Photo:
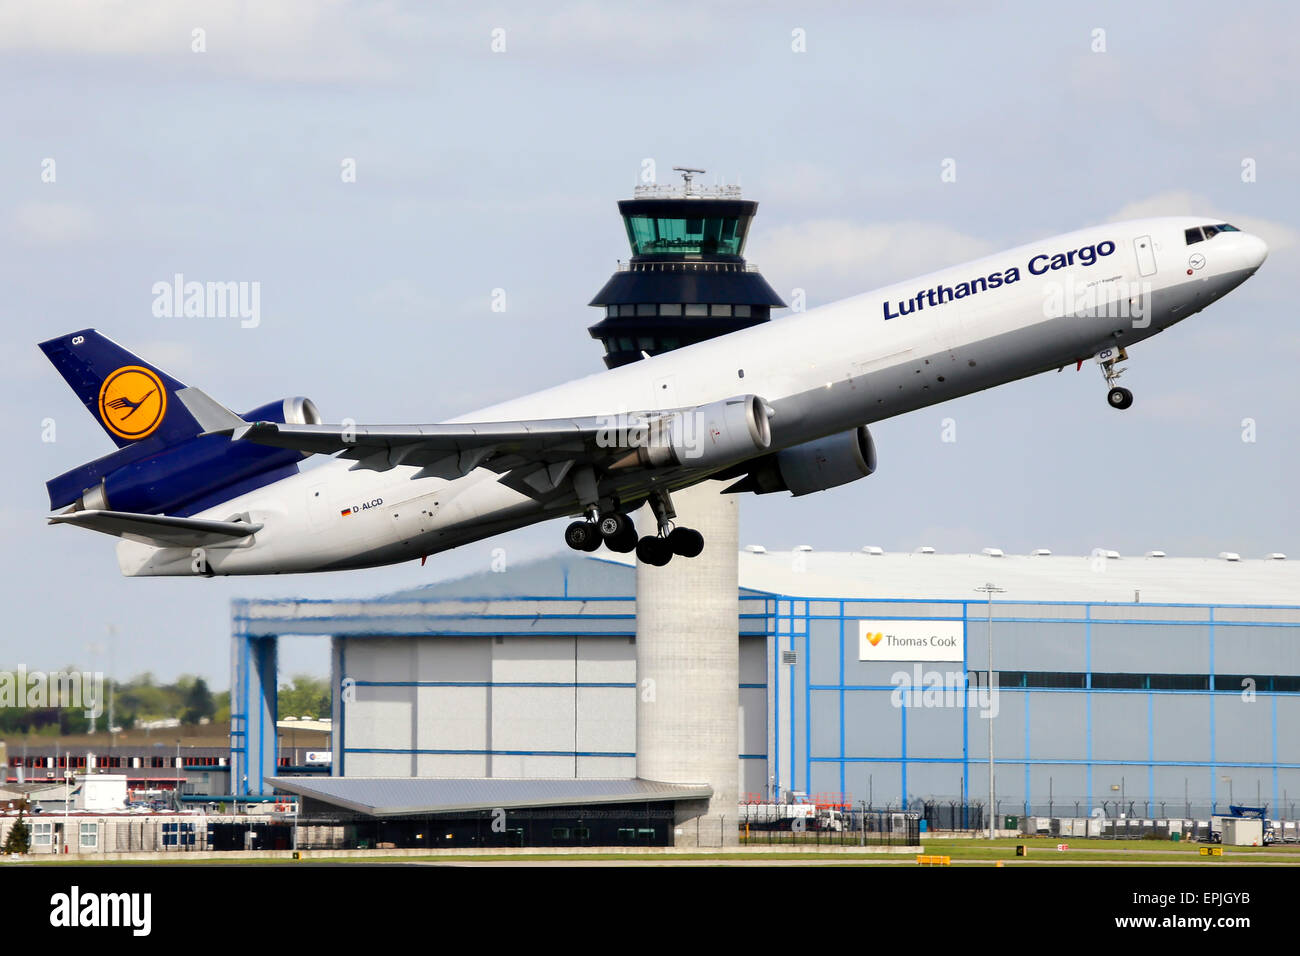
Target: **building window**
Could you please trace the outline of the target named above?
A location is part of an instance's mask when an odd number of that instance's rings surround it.
[[[682,304],[661,304],[659,307],[659,314],[662,316],[682,316]]]
[[[636,307],[636,316],[655,316],[657,312],[657,308],[655,304],[638,304]]]
[[[32,841],[34,846],[51,846],[52,842],[52,823],[47,822],[43,823],[38,822],[33,824],[33,836]]]
[[[98,823],[93,823],[81,822],[79,830],[79,846],[84,849],[94,849],[98,847]]]
[[[708,306],[704,304],[688,304],[684,306],[685,311],[684,314],[689,317],[702,317],[708,315]]]
[[[1209,690],[1209,675],[1183,674],[1151,674],[1149,678],[1148,687],[1153,690]]]
[[[186,846],[195,846],[195,825],[191,823],[164,823],[162,826],[163,846],[167,847]]]
[[[728,304],[722,305],[712,305],[710,308],[710,314],[715,317],[731,317],[732,313],[732,306]]]
[[[734,315],[737,317],[747,318],[751,316],[751,306],[747,305],[736,305],[734,308]]]
[[[606,317],[616,317],[618,314],[618,307],[614,305],[606,305]]]
[[[1019,686],[1034,688],[1085,688],[1085,674],[1078,672],[1025,672]]]
[[[1147,684],[1147,676],[1140,674],[1114,673],[1093,673],[1091,685],[1093,689],[1145,689]]]
[[[552,839],[559,840],[565,840],[570,839],[570,831],[568,828],[560,827],[553,827],[551,833]]]
[[[635,316],[636,305],[621,305],[619,308],[619,315],[624,317]]]

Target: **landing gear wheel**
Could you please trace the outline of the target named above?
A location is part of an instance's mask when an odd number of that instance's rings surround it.
[[[627,516],[618,512],[614,512],[601,517],[598,524],[600,535],[606,539],[621,537],[631,527],[631,523]]]
[[[589,552],[596,550],[601,542],[601,537],[595,524],[587,521],[575,521],[567,526],[564,535],[565,542],[571,549]]]
[[[635,528],[629,523],[623,532],[614,536],[604,538],[605,545],[612,551],[619,553],[629,553],[636,549],[638,542],[638,537]]]
[[[678,527],[669,534],[666,540],[672,552],[687,558],[693,558],[699,555],[704,547],[704,539],[701,533],[693,529]]]
[[[1108,394],[1108,402],[1110,406],[1119,409],[1128,409],[1133,403],[1133,396],[1131,391],[1125,388],[1117,386],[1111,389]]]
[[[640,538],[635,548],[638,559],[649,566],[661,567],[667,564],[672,556],[673,552],[666,539],[658,536],[648,536]]]

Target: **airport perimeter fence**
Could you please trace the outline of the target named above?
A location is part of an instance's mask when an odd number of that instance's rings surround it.
[[[926,831],[931,832],[938,830],[947,831],[982,830],[987,827],[984,803],[964,803],[957,801],[917,801],[909,803],[909,809],[917,813],[924,822]]]
[[[822,813],[805,817],[783,815],[789,811],[764,809],[749,814],[740,823],[741,845],[776,845],[875,846],[917,846],[920,842],[920,813],[898,809],[842,809],[833,814]]]

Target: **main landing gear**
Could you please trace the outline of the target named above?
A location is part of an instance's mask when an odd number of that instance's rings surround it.
[[[639,561],[655,567],[666,565],[675,554],[692,559],[702,553],[704,546],[703,536],[697,530],[674,526],[675,513],[668,492],[656,492],[648,499],[656,520],[657,534],[639,537],[634,524],[628,515],[616,510],[601,511],[594,507],[590,509],[587,520],[574,521],[567,526],[564,535],[566,544],[575,550],[590,552],[597,550],[602,542],[612,551],[623,553],[635,551]]]
[[[635,527],[627,515],[617,511],[609,511],[603,514],[593,507],[587,519],[573,522],[567,526],[564,535],[566,544],[575,550],[590,552],[597,550],[602,542],[612,551],[626,553],[633,551],[637,545],[637,535]]]
[[[1095,356],[1104,378],[1109,388],[1107,399],[1109,405],[1114,408],[1123,410],[1129,408],[1133,403],[1133,393],[1126,388],[1118,386],[1116,382],[1124,371],[1116,368],[1117,363],[1127,360],[1127,352],[1121,347],[1116,346],[1104,349]]]

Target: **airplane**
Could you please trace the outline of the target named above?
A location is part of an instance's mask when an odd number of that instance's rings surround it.
[[[1255,273],[1269,253],[1265,241],[1213,217],[1168,217],[1104,224],[1043,240],[593,375],[440,423],[419,425],[325,424],[311,400],[290,396],[238,414],[88,328],[39,345],[119,449],[48,481],[52,524],[69,524],[119,537],[117,560],[124,576],[200,576],[320,572],[380,566],[416,559],[541,521],[570,515],[564,537],[570,548],[591,552],[603,545],[655,567],[700,554],[705,544],[699,532],[677,524],[672,492],[711,478],[731,481],[727,492],[810,494],[863,478],[876,471],[876,449],[868,427],[875,422],[1044,372],[1096,361],[1112,408],[1127,409],[1134,396],[1117,382],[1131,347],[1207,307]],[[631,514],[648,502],[655,525],[639,535]],[[298,465],[313,454],[334,457],[304,471]]]

